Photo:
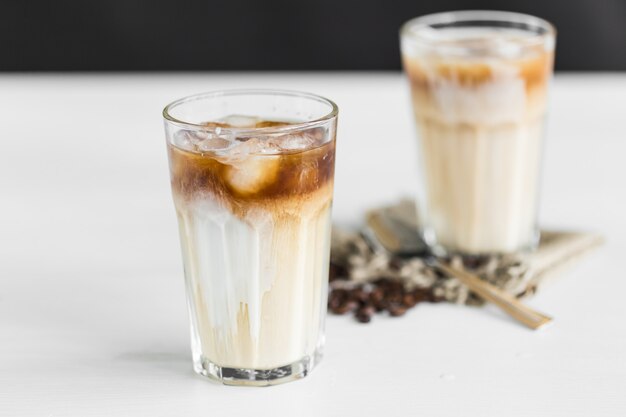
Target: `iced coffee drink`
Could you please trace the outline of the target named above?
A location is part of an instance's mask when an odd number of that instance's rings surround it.
[[[406,22],[401,31],[401,46],[403,62],[410,84],[419,144],[421,169],[423,178],[419,208],[424,237],[438,251],[471,254],[504,253],[534,248],[538,239],[537,218],[539,176],[548,87],[552,70],[555,38],[553,27],[541,19],[514,13],[469,11],[429,15]]]
[[[166,108],[165,113],[172,187],[179,227],[192,330],[192,351],[196,371],[229,384],[268,385],[305,376],[321,357],[327,290],[335,147],[336,105],[317,96],[296,93],[264,91],[233,91],[198,96],[176,102]]]

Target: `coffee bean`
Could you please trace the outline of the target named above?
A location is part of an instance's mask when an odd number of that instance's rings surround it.
[[[383,301],[378,303],[372,304],[376,312],[380,312],[385,310],[386,309],[387,303]]]
[[[427,301],[432,303],[436,303],[444,301],[446,299],[442,296],[438,296],[431,292],[429,292],[428,296]]]
[[[412,294],[417,304],[418,303],[423,301],[427,301],[430,297],[430,291],[423,289],[418,289],[420,288],[413,290]]]
[[[404,306],[399,304],[391,303],[387,308],[387,309],[391,316],[395,317],[404,315],[408,309]]]
[[[360,287],[356,287],[351,293],[351,299],[352,299],[361,303],[367,303],[369,300],[369,294]]]
[[[384,298],[384,294],[383,290],[378,287],[376,287],[370,292],[369,297],[370,301],[374,304],[380,303]]]
[[[340,309],[343,304],[345,304],[348,298],[348,291],[344,289],[334,289],[329,293],[328,300],[328,307],[333,313],[340,314],[336,312]]]
[[[355,310],[358,306],[358,303],[352,300],[348,300],[341,305],[332,312],[336,314],[342,315]]]
[[[403,291],[404,287],[403,283],[397,280],[390,280],[388,286],[389,290],[394,292]]]
[[[371,306],[363,306],[356,311],[355,317],[359,322],[363,323],[367,323],[371,321],[371,319],[375,312],[374,308]]]
[[[334,310],[340,306],[341,302],[340,298],[339,297],[336,293],[336,291],[332,291],[329,295],[328,300],[328,308],[332,310],[334,313]]]
[[[347,280],[348,278],[348,274],[346,268],[340,265],[334,263],[330,263],[329,270],[329,281],[331,282],[337,280]]]
[[[403,291],[401,290],[393,289],[395,290],[388,291],[385,295],[385,300],[390,303],[396,303],[398,304],[402,303],[403,297]]]
[[[409,293],[405,293],[402,297],[402,304],[406,307],[410,308],[414,307],[417,303],[417,301],[413,293],[407,292]]]

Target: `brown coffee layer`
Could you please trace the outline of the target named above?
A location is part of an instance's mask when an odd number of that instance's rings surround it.
[[[187,199],[209,193],[221,200],[226,200],[236,205],[301,196],[314,192],[332,181],[334,172],[334,158],[335,146],[333,140],[321,146],[298,152],[277,155],[251,154],[238,159],[207,154],[196,153],[180,149],[170,144],[168,146],[173,191],[179,197]]]
[[[437,56],[403,56],[403,63],[413,89],[429,90],[442,80],[449,81],[465,87],[473,87],[490,82],[499,77],[512,74],[524,81],[527,91],[539,88],[545,88],[552,72],[553,62],[553,51],[539,51],[534,54],[516,59],[492,59],[491,61],[457,58],[450,59]]]

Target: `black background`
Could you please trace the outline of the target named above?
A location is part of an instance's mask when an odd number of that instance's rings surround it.
[[[169,70],[376,70],[399,69],[398,27],[405,21],[420,14],[460,9],[489,9],[519,11],[540,16],[554,23],[558,30],[557,53],[557,70],[626,70],[626,0],[479,0],[475,1],[445,0],[336,0],[306,1],[292,0],[244,1],[206,0],[166,1],[128,0],[91,1],[87,0],[55,1],[3,0],[0,4],[0,71],[100,71]]]

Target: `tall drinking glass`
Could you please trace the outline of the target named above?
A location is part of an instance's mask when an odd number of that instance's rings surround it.
[[[231,385],[272,385],[306,376],[320,360],[324,341],[323,330],[326,311],[336,126],[338,110],[334,102],[312,94],[264,90],[235,90],[202,94],[175,101],[163,110],[174,201],[178,217],[190,318],[193,361],[196,372]]]
[[[514,13],[490,11],[459,11],[418,17],[405,23],[401,30],[401,49],[404,68],[410,82],[414,114],[417,128],[422,180],[419,201],[423,238],[438,253],[456,253],[474,255],[517,252],[533,249],[539,240],[537,222],[540,164],[548,88],[552,72],[556,32],[550,23],[532,16]]]

